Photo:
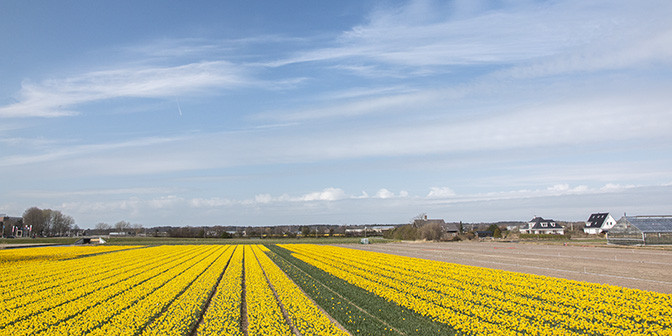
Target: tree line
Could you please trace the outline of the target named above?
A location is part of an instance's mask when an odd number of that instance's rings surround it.
[[[23,226],[31,228],[30,235],[34,237],[41,236],[64,236],[69,235],[71,230],[78,230],[78,228],[73,217],[63,214],[60,210],[45,209],[41,209],[37,207],[31,207],[24,212],[23,217]]]
[[[118,222],[113,225],[107,223],[101,222],[95,225],[94,230],[99,231],[104,231],[124,233],[130,233],[137,234],[141,232],[144,228],[142,224],[131,223],[123,220]]]

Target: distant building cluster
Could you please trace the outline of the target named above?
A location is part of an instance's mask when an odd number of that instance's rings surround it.
[[[430,219],[424,214],[413,219],[409,225],[329,225],[325,224],[313,225],[286,225],[262,227],[237,227],[233,226],[197,227],[160,227],[147,230],[140,226],[123,230],[109,227],[98,229],[79,230],[76,235],[89,236],[137,236],[172,237],[266,238],[327,237],[337,236],[354,237],[384,236],[392,239],[461,240],[466,234],[468,238],[502,237],[502,230],[517,232],[530,235],[572,235],[582,231],[588,235],[602,235],[606,237],[609,244],[632,245],[647,245],[672,244],[672,215],[642,216],[622,216],[618,221],[609,213],[598,212],[591,214],[584,224],[574,222],[568,223],[561,223],[535,215],[529,222],[507,222],[471,224],[453,223],[446,222],[442,219]],[[11,238],[32,237],[33,226],[24,224],[24,217],[12,217],[0,213],[0,230],[3,238]],[[398,229],[402,231],[402,238],[395,238],[388,233],[393,233]],[[488,225],[487,231],[482,229]],[[404,232],[404,226],[409,227]]]

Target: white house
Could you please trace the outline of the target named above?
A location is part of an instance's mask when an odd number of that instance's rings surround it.
[[[608,213],[593,213],[586,222],[586,226],[582,230],[587,234],[598,234],[607,231],[616,225],[617,221]]]
[[[541,217],[534,217],[531,221],[526,224],[528,225],[521,228],[521,233],[526,234],[555,234],[564,235],[564,228],[551,219],[544,219]]]

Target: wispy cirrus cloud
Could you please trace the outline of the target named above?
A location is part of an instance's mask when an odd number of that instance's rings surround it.
[[[0,107],[0,117],[56,117],[78,115],[77,105],[121,97],[142,98],[171,98],[185,94],[204,93],[213,89],[238,87],[251,85],[252,81],[241,68],[227,61],[205,61],[175,66],[148,66],[122,67],[106,70],[86,72],[62,79],[48,79],[36,84],[28,81],[24,81],[16,103]]]
[[[171,188],[161,187],[134,187],[130,188],[100,189],[73,190],[71,191],[58,191],[36,190],[26,190],[17,192],[16,195],[20,197],[30,197],[53,198],[64,198],[82,196],[87,196],[92,197],[110,195],[136,195],[159,194],[164,194],[174,192],[175,190]]]
[[[40,153],[34,154],[23,154],[8,156],[0,162],[0,167],[7,167],[33,164],[77,158],[94,154],[98,154],[113,150],[126,150],[133,148],[153,146],[182,139],[179,137],[170,138],[164,137],[149,137],[124,141],[96,144],[76,145],[57,143],[52,141],[48,142],[40,142],[49,144]]]
[[[668,107],[672,99],[659,97],[657,93],[635,94],[622,97],[599,96],[571,99],[571,101],[511,110],[506,107],[489,114],[466,118],[447,116],[428,123],[421,121],[372,127],[368,124],[340,126],[335,124],[326,129],[317,128],[313,129],[292,122],[282,127],[263,128],[237,132],[201,133],[168,137],[148,137],[122,141],[83,145],[75,144],[50,145],[33,153],[10,155],[0,162],[0,168],[45,162],[54,162],[49,167],[63,167],[64,172],[82,170],[76,167],[88,167],[84,174],[105,175],[139,175],[163,172],[238,167],[249,165],[296,164],[334,160],[444,154],[478,153],[525,148],[553,148],[558,146],[622,142],[630,140],[667,139],[672,119]],[[236,145],[222,147],[223,143]],[[119,166],[120,161],[130,163]]]
[[[479,9],[476,5],[470,10],[461,10],[457,4],[465,1],[445,2],[413,1],[400,7],[383,7],[370,15],[369,21],[344,32],[329,45],[321,48],[296,51],[293,56],[266,63],[273,68],[297,63],[316,62],[336,63],[339,68],[368,76],[423,76],[437,72],[445,74],[446,68],[474,65],[497,65],[505,67],[515,66],[512,75],[550,74],[554,71],[580,71],[609,68],[618,68],[644,62],[670,60],[670,25],[666,15],[672,8],[668,1],[654,1],[633,3],[628,1],[600,1],[587,3],[583,1],[567,1],[548,3],[528,3],[502,8]]]

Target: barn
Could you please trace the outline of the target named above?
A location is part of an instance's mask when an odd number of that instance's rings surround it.
[[[623,216],[616,224],[616,225],[607,232],[607,239],[609,244],[630,245],[647,245],[672,244],[672,216]]]

